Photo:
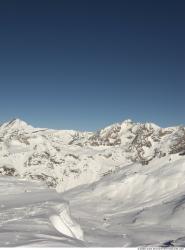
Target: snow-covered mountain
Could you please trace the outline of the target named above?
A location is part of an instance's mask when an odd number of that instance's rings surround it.
[[[161,128],[153,123],[135,123],[130,120],[126,120],[121,123],[114,124],[96,132],[83,132],[71,130],[55,130],[44,128],[35,128],[18,119],[15,119],[0,126],[0,175],[10,175],[37,180],[42,180],[52,187],[56,187],[58,191],[64,191],[79,185],[91,183],[98,180],[104,176],[116,171],[131,163],[138,163],[142,166],[147,165],[156,158],[162,158],[168,155],[169,161],[173,155],[185,155],[185,128],[181,126],[165,128]]]
[[[184,196],[185,184],[185,128],[182,126],[162,128],[152,123],[139,124],[129,120],[114,124],[96,132],[84,132],[69,130],[53,130],[45,128],[35,128],[20,120],[16,119],[0,125],[0,187],[1,191],[0,196],[0,246],[108,246],[130,247],[147,246],[185,246],[185,228],[184,224],[185,214],[185,200]]]

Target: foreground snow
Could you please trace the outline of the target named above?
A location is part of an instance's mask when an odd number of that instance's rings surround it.
[[[62,199],[61,195],[58,195],[55,190],[52,190],[45,187],[40,183],[28,182],[23,180],[19,180],[14,177],[0,177],[0,190],[1,188],[0,201],[1,206],[0,213],[0,247],[7,246],[84,246],[83,239],[83,232],[77,222],[71,217],[67,202]]]
[[[39,183],[20,180],[14,177],[0,177],[0,202],[1,206],[0,213],[0,246],[92,246],[118,246],[122,247],[149,246],[185,246],[185,175],[185,156],[173,155],[159,159],[155,159],[146,166],[136,163],[132,163],[121,168],[93,183],[80,186],[60,194],[56,193],[56,191],[45,187]]]

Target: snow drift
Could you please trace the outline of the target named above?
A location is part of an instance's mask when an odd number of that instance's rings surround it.
[[[61,204],[55,207],[55,209],[58,214],[52,214],[49,218],[55,228],[61,233],[70,237],[77,238],[75,239],[83,240],[83,232],[80,227],[71,217],[69,207],[64,203],[65,204]]]

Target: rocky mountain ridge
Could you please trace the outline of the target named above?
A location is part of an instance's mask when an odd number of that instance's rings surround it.
[[[79,185],[90,183],[98,180],[104,176],[114,172],[128,164],[137,163],[144,167],[148,165],[156,158],[161,158],[166,157],[169,162],[173,155],[185,155],[185,127],[181,126],[165,128],[161,128],[153,123],[136,123],[130,120],[126,120],[121,123],[117,123],[95,132],[83,132],[71,130],[55,130],[44,128],[35,128],[17,118],[0,126],[0,175],[11,175],[45,181],[50,187],[54,187],[61,191],[67,190]]]

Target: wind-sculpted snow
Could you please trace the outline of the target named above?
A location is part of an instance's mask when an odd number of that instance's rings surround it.
[[[70,213],[69,207],[65,204],[61,204],[55,207],[55,213],[50,216],[49,218],[53,225],[57,230],[58,231],[63,234],[76,239],[83,240],[83,232],[78,224],[71,218]]]
[[[97,132],[82,132],[70,130],[55,130],[43,128],[34,128],[23,121],[16,119],[0,125],[0,175],[17,176],[24,178],[43,181],[50,187],[55,187],[59,191],[64,191],[80,185],[92,183],[100,179],[104,176],[112,173],[130,163],[138,163],[142,166],[147,165],[155,159],[159,159],[168,155],[179,154],[183,156],[185,153],[185,130],[183,126],[167,128],[161,128],[152,123],[144,123],[146,124],[135,123],[129,120],[109,126]]]

